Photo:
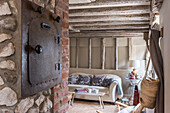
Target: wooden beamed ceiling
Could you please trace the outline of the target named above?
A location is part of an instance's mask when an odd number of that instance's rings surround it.
[[[143,37],[143,33],[149,31],[150,15],[150,0],[70,0],[69,13],[70,34],[70,38],[120,38],[141,37]]]

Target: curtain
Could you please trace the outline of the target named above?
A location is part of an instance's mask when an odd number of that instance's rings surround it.
[[[150,43],[150,53],[153,66],[156,73],[160,81],[159,87],[156,99],[156,102],[155,113],[164,113],[164,77],[163,64],[163,60],[159,44],[160,32],[157,30],[151,30]]]
[[[157,11],[158,13],[161,8],[164,0],[153,0],[153,12],[155,12],[156,13]]]

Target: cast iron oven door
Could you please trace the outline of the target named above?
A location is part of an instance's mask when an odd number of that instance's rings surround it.
[[[60,58],[59,55],[59,47],[57,42],[56,44],[56,39],[58,38],[58,34],[53,23],[48,20],[44,18],[37,18],[32,21],[29,28],[29,69],[29,79],[31,84],[34,85],[40,84],[44,82],[48,82],[50,80],[57,79],[57,75],[59,74],[59,70],[60,65],[58,68]]]
[[[22,5],[23,12],[22,17],[22,97],[24,97],[32,95],[52,87],[60,83],[61,83],[62,73],[62,58],[61,54],[62,48],[62,41],[61,32],[62,26],[60,21],[60,17],[58,17],[54,15],[48,11],[39,6],[36,5],[28,1],[24,1]]]

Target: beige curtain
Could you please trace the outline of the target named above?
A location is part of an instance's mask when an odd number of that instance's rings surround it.
[[[153,30],[151,31],[150,42],[150,51],[152,63],[155,71],[160,81],[160,83],[157,96],[156,101],[155,113],[164,113],[164,77],[163,64],[163,60],[159,44],[160,32],[157,30]]]
[[[164,0],[153,0],[153,12],[159,12],[159,11],[161,8]]]

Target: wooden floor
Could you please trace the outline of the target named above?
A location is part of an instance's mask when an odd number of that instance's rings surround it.
[[[114,111],[115,105],[114,105],[110,103],[105,103],[104,107],[106,108],[102,109],[101,110],[99,103],[100,102],[88,101],[75,100],[74,103],[74,105],[69,107],[68,113],[96,113],[96,110],[99,110],[104,112],[105,113],[114,113]]]

